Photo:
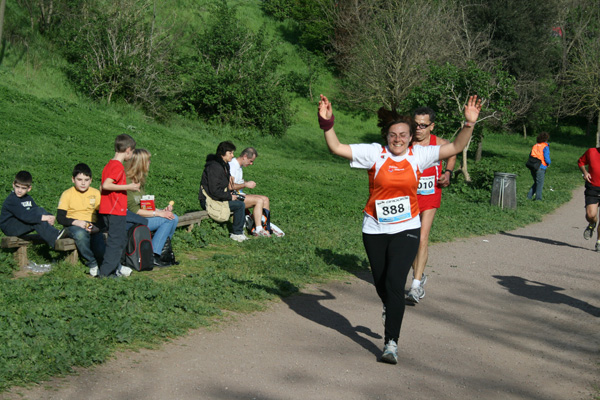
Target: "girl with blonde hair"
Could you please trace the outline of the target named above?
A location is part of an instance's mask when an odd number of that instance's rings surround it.
[[[146,195],[145,190],[146,179],[149,171],[151,153],[145,149],[135,149],[131,158],[127,163],[125,168],[126,178],[128,183],[132,182],[141,184],[139,192],[127,191],[128,203],[128,210],[148,220],[148,227],[153,234],[152,242],[154,253],[154,265],[158,267],[163,267],[172,265],[171,261],[165,260],[171,254],[166,254],[161,258],[166,243],[171,241],[178,222],[178,216],[173,213],[173,207],[171,203],[163,209],[148,210],[141,208],[140,204],[142,196]]]

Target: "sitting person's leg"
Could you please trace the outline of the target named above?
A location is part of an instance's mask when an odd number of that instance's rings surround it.
[[[239,241],[247,239],[243,233],[243,229],[245,220],[245,207],[244,202],[236,200],[228,202],[230,210],[233,214],[233,220],[232,235],[236,236],[231,238]],[[242,236],[245,239],[241,239]]]
[[[86,230],[77,226],[70,226],[66,229],[68,229],[70,235],[75,241],[76,246],[81,256],[85,261],[85,265],[89,267],[89,268],[98,267],[99,264],[92,249],[91,242],[91,237],[90,233]]]
[[[253,208],[253,218],[256,229],[257,234],[262,231],[262,223],[263,209],[270,210],[270,205],[268,196],[256,195],[246,195],[244,202],[246,209]]]
[[[127,232],[133,225],[137,224],[146,225],[148,226],[148,219],[137,214],[131,211],[127,210],[126,219],[126,226]]]
[[[167,238],[172,238],[178,223],[178,218],[175,214],[175,219],[171,219],[160,217],[154,217],[148,218],[148,227],[153,234],[152,242],[153,246],[153,250],[154,254],[160,256],[165,244]]]
[[[7,236],[21,236],[29,233],[35,230],[33,225],[26,224],[15,218],[11,218],[9,223],[3,228],[3,233]]]

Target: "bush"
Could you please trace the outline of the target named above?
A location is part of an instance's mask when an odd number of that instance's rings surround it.
[[[257,127],[260,131],[276,136],[282,136],[290,125],[291,121],[290,99],[277,71],[283,60],[282,55],[274,50],[275,44],[266,37],[264,28],[255,33],[243,26],[236,16],[235,9],[227,6],[226,2],[222,0],[216,8],[207,25],[206,29],[194,39],[196,54],[181,60],[185,82],[180,102],[181,112],[191,111],[208,121],[215,121],[241,127]]]
[[[61,33],[57,38],[68,62],[67,74],[77,89],[93,98],[105,100],[109,103],[116,99],[139,105],[149,114],[156,117],[163,117],[169,109],[170,100],[176,91],[170,62],[173,58],[174,40],[170,32],[160,28],[151,11],[151,3],[147,0],[140,2],[129,0],[90,2],[85,0],[74,2],[72,12],[66,14]]]
[[[324,49],[329,43],[330,37],[333,33],[331,24],[327,19],[327,15],[323,10],[336,7],[333,2],[329,1],[305,0],[262,0],[261,7],[264,13],[280,21],[285,21],[293,20],[295,24],[294,35],[297,41],[301,46],[314,53],[323,53]]]

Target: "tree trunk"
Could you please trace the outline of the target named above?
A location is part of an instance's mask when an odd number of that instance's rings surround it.
[[[482,149],[483,137],[482,137],[478,144],[475,157],[475,162],[477,162],[481,161],[482,157]]]
[[[464,177],[466,182],[471,182],[471,179],[469,173],[468,174],[467,155],[468,151],[472,138],[471,138],[465,148],[463,149],[462,154],[461,167],[455,172],[460,173],[462,173]]]
[[[2,46],[2,36],[3,30],[4,18],[5,10],[6,0],[1,0],[0,3],[0,46]]]
[[[523,122],[523,131],[524,139],[528,138],[527,137],[527,129],[525,124]]]

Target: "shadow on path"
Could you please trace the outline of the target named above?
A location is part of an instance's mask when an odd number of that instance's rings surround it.
[[[535,281],[531,281],[517,276],[502,276],[494,275],[493,277],[497,279],[499,284],[507,288],[510,293],[530,299],[555,304],[565,304],[581,310],[595,317],[600,317],[600,308],[594,306],[588,303],[558,292],[565,289]]]
[[[503,235],[512,237],[525,239],[539,242],[552,245],[561,246],[565,246],[577,249],[590,250],[589,248],[585,248],[580,246],[575,246],[568,243],[563,242],[550,239],[532,236],[520,235],[515,234],[507,232],[501,231],[500,234]]]
[[[328,290],[319,289],[323,295],[302,293],[300,296],[285,297],[281,299],[295,312],[299,315],[318,324],[334,330],[349,338],[376,356],[379,356],[381,351],[371,340],[365,338],[358,333],[363,334],[375,339],[379,339],[383,338],[379,334],[372,332],[369,328],[362,326],[352,326],[349,320],[342,315],[322,305],[320,301],[337,299]]]
[[[369,265],[366,260],[362,260],[357,256],[353,254],[347,254],[335,253],[329,249],[319,248],[315,248],[315,254],[323,259],[324,262],[328,265],[334,265],[346,271],[367,282],[372,283],[372,276],[369,269]]]

